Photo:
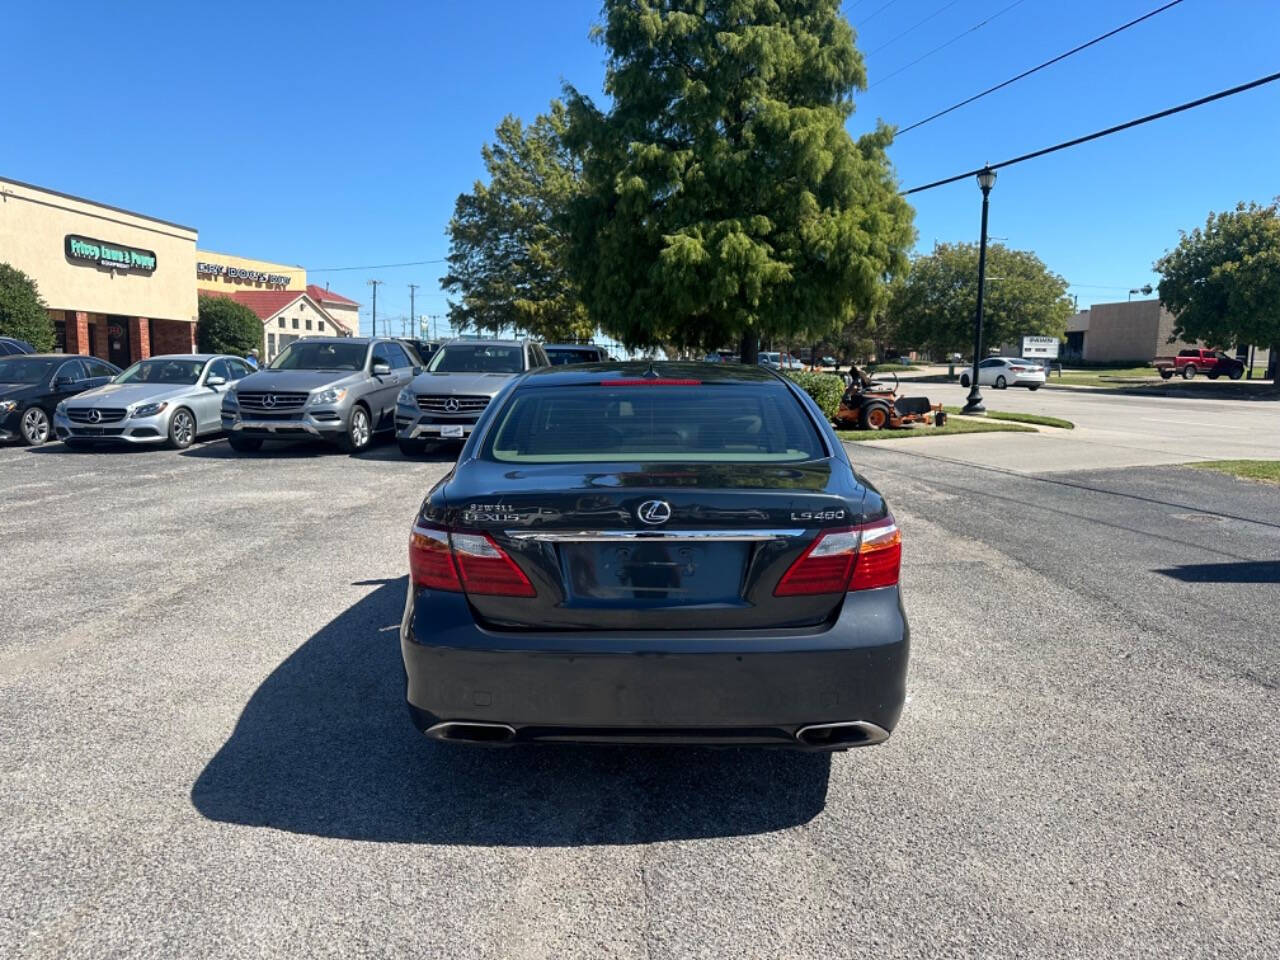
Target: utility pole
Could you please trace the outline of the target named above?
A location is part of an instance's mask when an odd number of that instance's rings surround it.
[[[376,310],[377,292],[377,287],[383,283],[383,281],[371,279],[366,282],[371,286],[373,291],[372,298],[372,336],[377,337],[377,314]]]
[[[411,325],[416,324],[415,299],[416,289],[418,289],[418,284],[408,284],[411,300],[410,321]],[[415,336],[417,335],[415,331]]]

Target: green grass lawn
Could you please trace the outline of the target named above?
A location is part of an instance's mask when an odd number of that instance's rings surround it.
[[[1280,460],[1220,460],[1194,463],[1188,465],[1200,469],[1206,469],[1224,473],[1239,478],[1280,485]]]
[[[867,373],[890,372],[902,372],[917,371],[922,368],[914,365],[907,365],[890,363],[879,364],[871,365],[866,368]]]
[[[989,411],[985,415],[988,420],[996,420],[1046,426],[1062,429],[1074,429],[1074,423],[1064,419],[1036,414],[1015,412]],[[948,406],[944,408],[948,415],[961,415],[961,407]]]
[[[850,430],[838,430],[837,434],[843,440],[862,442],[874,440],[932,437],[974,433],[995,432],[1036,432],[1033,427],[1013,423],[974,419],[955,419],[949,418],[943,427],[920,425],[898,429],[889,429],[874,431]]]
[[[1156,380],[1160,379],[1158,371],[1152,366],[1139,366],[1137,367],[1090,368],[1064,368],[1061,377],[1056,372],[1048,376],[1048,382],[1055,384],[1094,386],[1107,386],[1110,381],[1101,378],[1148,378]]]

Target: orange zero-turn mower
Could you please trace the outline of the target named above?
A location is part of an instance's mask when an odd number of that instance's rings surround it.
[[[852,382],[842,397],[835,419],[837,427],[873,430],[896,428],[921,423],[944,426],[947,416],[941,403],[932,405],[926,397],[898,397],[898,377],[892,371],[893,384],[875,380],[863,373],[855,366],[850,367]]]

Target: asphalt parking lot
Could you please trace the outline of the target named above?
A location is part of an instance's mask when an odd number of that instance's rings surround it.
[[[355,458],[304,448],[239,457],[220,440],[180,453],[156,450],[71,454],[62,447],[0,448],[0,541],[9,588],[0,616],[0,955],[19,957],[86,956],[795,957],[1275,957],[1280,939],[1280,698],[1280,496],[1274,488],[1175,466],[1033,475],[934,456],[934,440],[852,449],[855,460],[891,500],[905,534],[904,589],[914,632],[909,702],[900,728],[885,746],[831,756],[733,750],[592,748],[469,750],[423,740],[404,716],[397,632],[405,591],[407,526],[424,491],[449,467],[446,458],[408,462],[388,443]]]

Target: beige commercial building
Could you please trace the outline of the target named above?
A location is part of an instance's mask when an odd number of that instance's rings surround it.
[[[190,352],[194,349],[197,305],[194,279],[197,231],[190,227],[0,177],[0,259],[34,278],[54,322],[58,346],[69,353],[92,354],[121,366],[157,352]]]
[[[358,330],[358,303],[324,288],[308,284],[304,267],[197,249],[197,229],[13,180],[0,178],[0,260],[33,277],[54,324],[58,351],[97,356],[121,367],[154,354],[195,352],[199,294],[226,295],[249,306],[264,323],[262,352],[268,360],[293,339],[307,335],[354,335]]]
[[[1176,339],[1171,342],[1175,323],[1174,317],[1156,298],[1136,301],[1097,304],[1074,315],[1068,322],[1064,358],[1082,360],[1088,363],[1145,364],[1160,356],[1170,356],[1183,349],[1204,346],[1222,349],[1229,353],[1245,356],[1248,350],[1238,351],[1233,344],[1203,344]],[[1268,350],[1260,348],[1254,352],[1254,364],[1265,366],[1268,360]]]

